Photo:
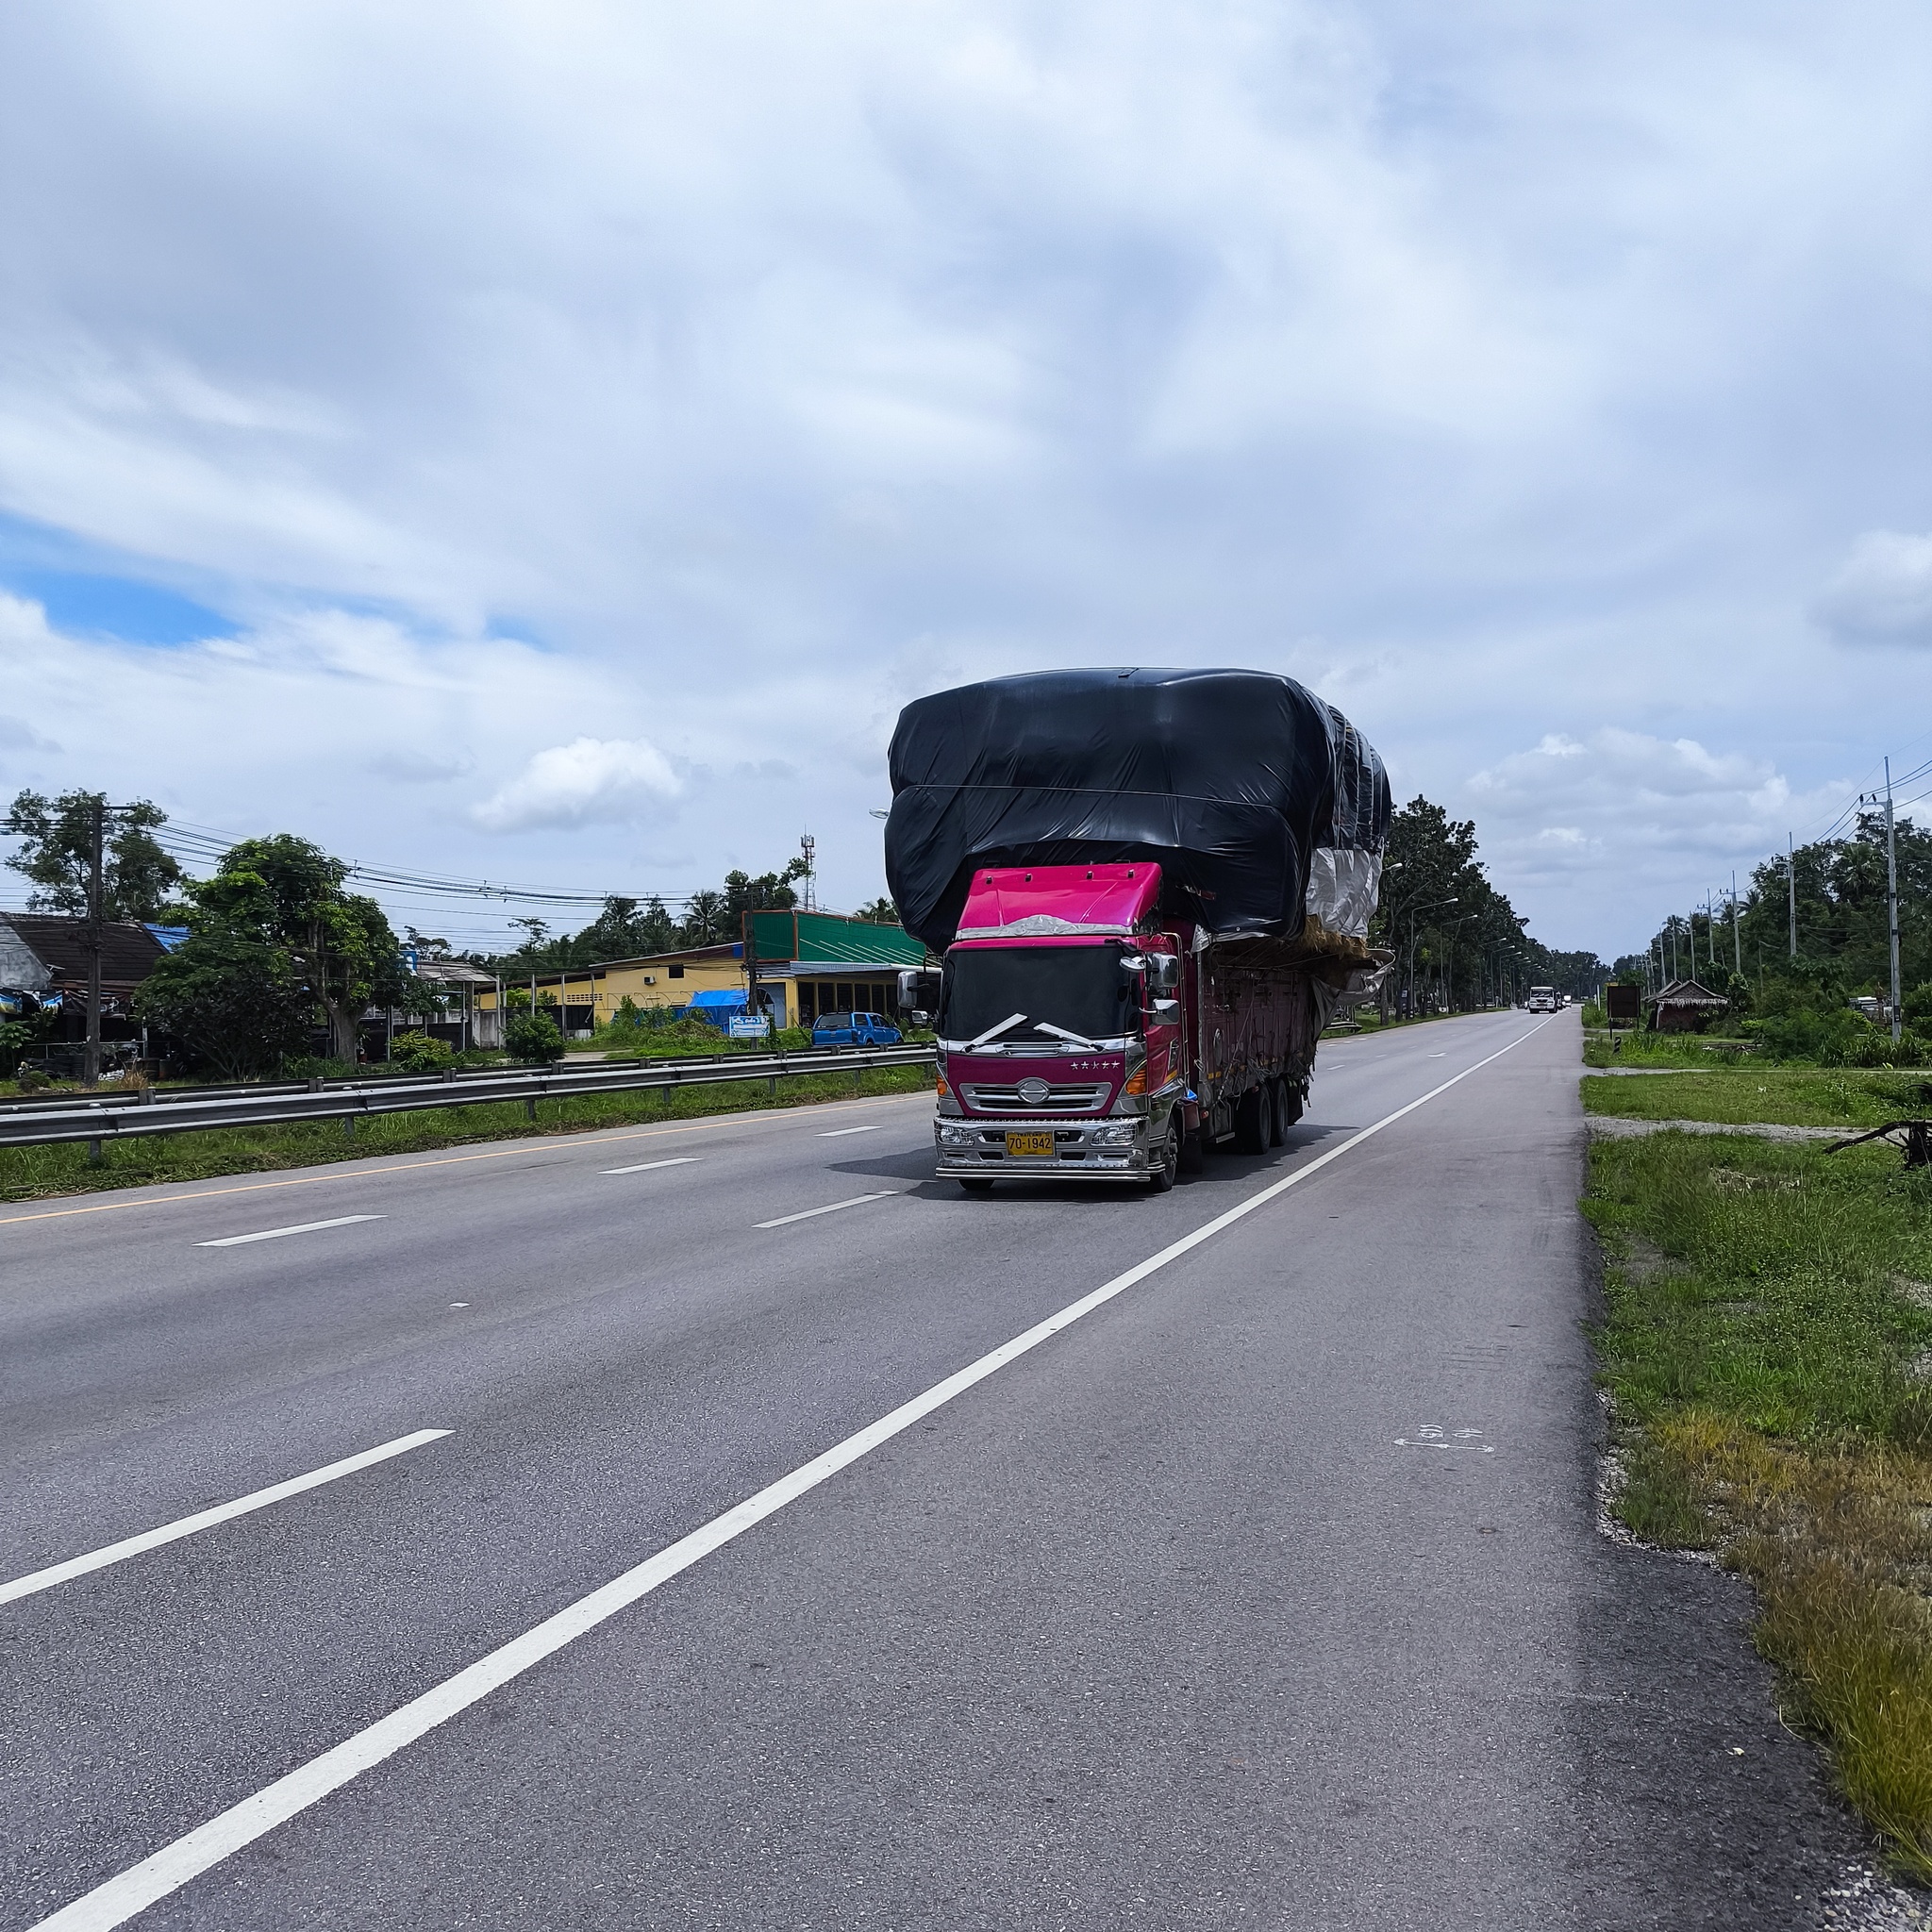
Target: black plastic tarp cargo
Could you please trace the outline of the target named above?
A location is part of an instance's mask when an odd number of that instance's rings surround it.
[[[938,951],[953,940],[974,866],[1029,861],[1043,864],[1144,858],[1162,863],[1168,909],[1218,934],[1298,935],[1303,929],[1311,856],[1319,846],[1379,853],[1386,841],[1391,801],[1381,761],[1340,714],[1291,678],[1251,671],[1058,671],[991,680],[922,698],[902,711],[889,755],[893,801],[884,838],[888,883],[907,930]]]

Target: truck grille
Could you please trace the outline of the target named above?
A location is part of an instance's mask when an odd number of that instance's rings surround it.
[[[978,1111],[1012,1114],[1036,1113],[1074,1114],[1098,1111],[1106,1102],[1110,1089],[1107,1083],[1054,1084],[1027,1081],[1014,1084],[963,1084],[959,1091],[966,1105]],[[1043,1085],[1045,1094],[1032,1098]],[[1027,1089],[1027,1096],[1023,1096],[1022,1088]]]

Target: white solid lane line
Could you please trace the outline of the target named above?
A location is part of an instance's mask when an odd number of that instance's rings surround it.
[[[355,1473],[449,1435],[448,1429],[423,1429],[304,1474],[0,1585],[0,1605],[14,1601],[181,1539]]]
[[[891,1198],[893,1191],[869,1193],[754,1224],[759,1230],[771,1229],[879,1199]]]
[[[697,1162],[702,1157],[675,1157],[600,1172],[607,1175],[620,1175],[646,1172]]]
[[[358,1214],[196,1242],[197,1247],[224,1248],[272,1240],[385,1218],[378,1214]]]
[[[837,1138],[848,1135],[882,1130],[882,1124],[870,1124],[820,1132],[818,1138]]]
[[[1024,1355],[1522,1043],[1538,1026],[1151,1257],[908,1401],[618,1577],[310,1761],[279,1778],[42,1920],[32,1932],[111,1932],[145,1908],[315,1804],[643,1597]]]

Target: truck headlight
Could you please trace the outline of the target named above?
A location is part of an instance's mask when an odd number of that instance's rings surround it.
[[[961,1125],[941,1124],[938,1130],[940,1145],[949,1147],[965,1147],[974,1144],[975,1133],[972,1128]]]
[[[1099,1146],[1126,1146],[1134,1143],[1140,1124],[1139,1121],[1125,1121],[1097,1128],[1091,1136],[1092,1144]]]

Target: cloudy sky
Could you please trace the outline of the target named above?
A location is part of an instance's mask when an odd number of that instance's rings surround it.
[[[1615,953],[1795,832],[1822,831],[1886,755],[1932,756],[1931,19],[1919,5],[1222,4],[489,5],[64,3],[0,12],[0,791],[89,785],[223,833],[290,828],[358,860],[441,875],[673,893],[780,862],[813,831],[828,906],[877,893],[885,742],[907,698],[986,674],[1075,663],[1235,664],[1290,671],[1344,708],[1386,755],[1397,787],[1474,817],[1492,872],[1546,941]],[[394,902],[397,914],[470,942],[502,941],[508,908]]]

